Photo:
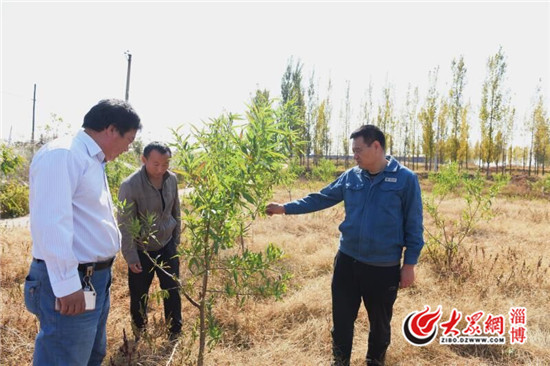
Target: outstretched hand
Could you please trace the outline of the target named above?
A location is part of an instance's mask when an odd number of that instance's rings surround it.
[[[271,216],[275,214],[285,214],[285,209],[283,205],[278,203],[272,202],[273,203],[269,203],[266,207],[266,211],[265,211],[267,215]]]

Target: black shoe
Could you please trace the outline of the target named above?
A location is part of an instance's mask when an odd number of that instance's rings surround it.
[[[169,332],[169,334],[168,338],[170,342],[173,342],[178,340],[182,333],[180,332],[182,331],[177,331],[179,332]]]
[[[331,366],[349,366],[350,364],[350,360],[348,359],[334,358],[332,362],[331,361]]]
[[[140,341],[141,337],[143,336],[146,331],[144,327],[142,328],[135,327],[133,330],[134,336],[134,340],[136,343]]]
[[[369,366],[384,366],[385,362],[385,357],[380,360],[375,359],[368,357],[366,359],[366,365]]]

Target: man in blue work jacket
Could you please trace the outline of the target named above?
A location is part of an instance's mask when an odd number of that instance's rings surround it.
[[[390,343],[392,310],[399,288],[406,288],[414,282],[415,276],[414,269],[423,245],[422,205],[420,187],[416,175],[392,157],[385,155],[385,136],[379,128],[373,125],[363,125],[351,134],[353,152],[357,165],[343,173],[340,177],[317,193],[312,193],[305,197],[285,204],[271,203],[266,208],[266,214],[303,214],[317,211],[333,206],[344,200],[345,218],[339,227],[341,232],[339,248],[335,258],[332,282],[332,302],[333,324],[332,332],[333,365],[349,365],[353,339],[354,325],[362,299],[367,310],[370,326],[366,359],[367,365],[384,365],[386,351]]]

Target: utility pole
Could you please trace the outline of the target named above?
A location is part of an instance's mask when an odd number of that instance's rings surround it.
[[[34,84],[33,104],[32,125],[31,144],[33,147],[33,151],[34,149],[34,142],[35,124],[35,114],[36,96],[36,84]]]
[[[128,102],[129,98],[129,92],[130,78],[131,64],[132,56],[128,50],[124,53],[127,57],[128,62],[127,71],[126,90],[125,97],[125,101]]]

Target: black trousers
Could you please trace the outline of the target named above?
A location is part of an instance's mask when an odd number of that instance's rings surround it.
[[[137,250],[142,268],[142,272],[138,274],[128,270],[128,280],[130,292],[130,307],[131,315],[134,326],[140,329],[144,328],[147,322],[147,312],[148,292],[155,273],[156,273],[159,280],[161,289],[168,291],[168,298],[163,299],[165,319],[171,333],[179,333],[182,327],[181,300],[178,288],[178,283],[159,268],[141,251]],[[169,273],[179,277],[179,257],[174,257],[177,253],[175,244],[171,241],[158,251],[148,251],[149,255],[156,260],[159,265],[162,261],[165,266],[164,270]]]
[[[386,351],[391,341],[391,329],[390,325],[393,305],[396,299],[400,277],[400,266],[383,267],[368,265],[357,261],[351,257],[339,251],[335,258],[332,286],[333,326],[332,332],[334,361],[336,365],[349,365],[351,354],[355,322],[362,299],[367,311],[370,325],[368,341],[368,350],[366,358],[367,365],[384,365]]]

